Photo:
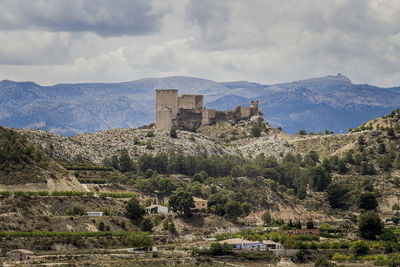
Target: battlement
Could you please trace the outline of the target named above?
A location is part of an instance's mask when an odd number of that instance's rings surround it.
[[[256,101],[251,101],[251,106],[246,108],[239,105],[233,110],[223,111],[217,111],[213,109],[204,109],[204,95],[194,95],[184,94],[179,97],[177,89],[167,89],[165,90],[156,90],[156,122],[157,128],[164,129],[170,129],[174,127],[182,127],[189,130],[194,130],[203,125],[210,125],[220,121],[234,121],[247,120],[254,116],[262,116],[263,114],[260,109],[258,100]]]

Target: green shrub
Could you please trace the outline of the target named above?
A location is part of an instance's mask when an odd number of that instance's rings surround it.
[[[370,249],[368,245],[367,242],[366,242],[362,240],[357,240],[359,241],[356,241],[352,244],[351,249],[354,253],[356,255],[364,255],[369,253]]]
[[[85,208],[78,206],[73,206],[73,207],[67,210],[67,214],[70,215],[76,215],[81,216],[86,214],[86,212]]]
[[[171,128],[170,133],[169,134],[171,138],[177,138],[177,130],[175,128]]]
[[[142,248],[148,248],[152,246],[153,246],[154,242],[152,238],[148,233],[142,232],[135,232],[137,233],[132,233],[127,236],[126,235],[125,242],[126,244],[131,247]]]
[[[101,192],[97,194],[102,197],[120,198],[131,198],[137,196],[135,193],[125,192]]]
[[[10,191],[0,191],[0,196],[10,197],[12,194]]]

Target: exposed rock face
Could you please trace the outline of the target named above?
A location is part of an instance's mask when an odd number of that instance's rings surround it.
[[[170,138],[168,130],[152,129],[113,129],[91,134],[83,134],[68,138],[57,134],[36,130],[18,130],[27,136],[27,138],[36,144],[40,144],[43,148],[48,148],[51,144],[54,148],[54,156],[64,160],[72,160],[79,156],[96,163],[101,163],[104,158],[119,154],[122,149],[127,149],[132,158],[136,158],[145,153],[172,152],[181,151],[186,154],[202,154],[206,156],[214,154],[237,154],[219,144],[212,138],[196,133],[182,131],[178,131],[178,138]]]

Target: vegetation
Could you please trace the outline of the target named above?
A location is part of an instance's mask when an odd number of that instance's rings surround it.
[[[137,233],[132,233],[126,236],[125,241],[126,245],[130,246],[128,247],[144,248],[148,248],[152,246],[153,246],[154,242],[152,238],[148,233],[142,232],[135,232]]]
[[[359,233],[361,237],[372,240],[376,240],[377,236],[381,234],[384,228],[384,225],[379,216],[376,212],[372,211],[368,211],[360,216],[358,222]]]
[[[41,183],[46,182],[44,175],[45,171],[50,171],[54,176],[57,171],[62,171],[56,166],[50,166],[50,159],[40,148],[33,145],[23,136],[11,129],[7,129],[0,126],[0,184],[23,184],[28,182],[31,183]]]
[[[189,216],[191,215],[191,209],[195,208],[193,197],[191,193],[189,192],[184,191],[180,191],[171,196],[169,201],[169,205],[172,211],[177,212],[184,215]]]
[[[143,206],[141,205],[137,196],[133,197],[128,201],[126,208],[126,216],[131,219],[140,219],[145,214],[145,210]]]

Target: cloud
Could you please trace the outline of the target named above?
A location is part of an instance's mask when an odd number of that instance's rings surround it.
[[[160,31],[162,26],[161,21],[162,18],[169,8],[156,1],[140,0],[115,0],[111,1],[105,0],[90,0],[86,1],[82,0],[50,0],[52,1],[40,0],[35,1],[27,0],[8,0],[0,2],[0,30],[39,30],[57,32],[93,32],[102,36],[131,35],[145,35],[154,33]]]
[[[195,0],[189,0],[185,12],[185,19],[189,26],[198,26],[201,30],[202,39],[209,43],[217,43],[222,41],[226,39],[230,32],[229,28],[227,26],[229,22],[230,14],[230,7],[229,2],[224,0],[220,1],[206,0],[201,1]]]
[[[357,83],[369,83],[381,86],[398,86],[400,82],[400,60],[400,16],[400,0],[341,0],[323,1],[319,0],[241,1],[180,0],[174,1],[60,1],[26,1],[16,0],[0,2],[0,39],[0,79],[32,80],[47,84],[62,82],[112,82],[173,75],[195,76],[219,81],[238,80],[247,80],[269,84],[325,75],[341,72]]]

